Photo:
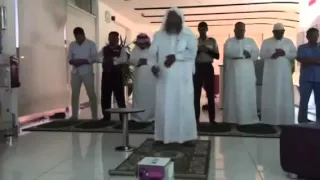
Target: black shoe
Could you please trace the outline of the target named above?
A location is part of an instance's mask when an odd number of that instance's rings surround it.
[[[99,120],[109,122],[112,121],[108,118],[103,118]]]
[[[115,122],[107,119],[102,118],[101,120],[100,118],[100,123],[106,126],[111,126],[115,124]]]
[[[298,120],[298,123],[308,123],[315,122],[308,119],[306,120]]]
[[[217,124],[218,123],[214,120],[210,120],[210,124],[213,125]]]

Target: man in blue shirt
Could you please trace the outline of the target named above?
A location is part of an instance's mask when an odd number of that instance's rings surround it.
[[[320,44],[317,43],[319,36],[319,30],[315,28],[310,28],[307,32],[308,43],[299,46],[297,54],[297,60],[301,63],[300,78],[300,103],[298,119],[298,123],[308,122],[307,116],[308,114],[308,104],[312,90],[314,93],[316,108],[316,117],[317,121],[320,121]]]

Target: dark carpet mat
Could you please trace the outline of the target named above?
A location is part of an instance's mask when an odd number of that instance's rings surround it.
[[[54,120],[45,124],[23,129],[23,131],[48,131],[55,132],[53,131],[62,132],[80,132],[115,133],[122,133],[122,125],[119,120],[115,120],[108,123],[102,121],[90,120]],[[273,126],[256,124],[256,125],[237,126],[229,123],[219,123],[215,124],[205,123],[200,123],[198,126],[198,134],[205,136],[222,136],[245,137],[251,137],[274,138],[279,138],[280,133]],[[129,133],[134,134],[154,134],[154,123],[141,123],[133,121],[129,121],[128,125]]]
[[[101,120],[97,121],[91,120],[93,121],[87,121],[74,126],[74,128],[79,129],[84,129],[82,130],[89,129],[103,129],[109,126],[111,126],[115,124],[115,122],[113,121],[103,121]]]
[[[55,121],[51,121],[51,122],[36,126],[37,128],[44,129],[54,129],[69,128],[73,126],[81,123],[80,121],[74,120],[59,120]]]
[[[153,123],[142,123],[134,121],[129,121],[128,124],[128,129],[131,130],[137,130],[144,129],[148,127],[153,125]],[[112,127],[117,130],[122,130],[123,126],[122,124],[119,124]]]
[[[161,145],[154,145],[154,139],[148,139],[143,143],[126,159],[117,167],[114,169],[108,171],[111,176],[136,176],[136,167],[137,163],[145,157],[168,157],[172,159],[174,163],[175,178],[179,179],[202,180],[207,180],[208,173],[209,169],[209,165],[211,149],[211,142],[207,140],[200,140],[194,141],[194,146],[185,146],[177,144]]]
[[[251,134],[264,134],[262,135],[269,134],[277,134],[278,132],[275,126],[264,124],[252,124],[250,125],[239,125],[236,127],[237,131],[244,133]]]
[[[200,123],[198,126],[198,131],[204,133],[213,133],[211,132],[219,133],[223,133],[230,132],[232,129],[232,125],[228,123],[218,123],[214,124],[208,123]]]

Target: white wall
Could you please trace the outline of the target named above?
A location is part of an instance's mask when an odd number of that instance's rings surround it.
[[[134,22],[131,21],[125,17],[115,11],[106,4],[101,0],[99,2],[98,15],[99,13],[99,47],[101,48],[107,43],[108,35],[109,31],[119,30],[120,32],[124,31],[121,29],[126,28],[130,31],[127,35],[128,36],[130,40],[134,40],[135,36],[139,33],[142,32],[146,33],[152,37],[153,35],[154,30],[157,30],[157,26],[154,27],[154,26],[146,24],[141,24]],[[109,11],[111,15],[116,17],[116,22],[112,22],[112,21],[108,23],[105,18],[105,11]]]
[[[98,13],[99,21],[98,25],[99,31],[99,45],[98,45],[100,49],[104,46],[105,46],[108,41],[108,36],[109,32],[114,31],[119,31],[120,34],[122,34],[126,31],[123,29],[127,28],[131,31],[129,35],[133,34],[135,30],[135,26],[133,23],[123,16],[119,14],[112,9],[106,4],[102,1],[100,0],[98,6]],[[105,17],[106,15],[105,16],[106,11],[110,12],[111,16],[115,16],[116,18],[116,23],[112,21],[108,22],[107,21]],[[121,26],[118,25],[121,24]]]
[[[20,58],[20,76],[21,86],[19,90],[19,116],[31,114],[64,107],[68,106],[70,100],[68,91],[67,90],[67,69],[66,54],[64,44],[64,28],[66,20],[66,13],[67,11],[66,0],[32,0],[33,3],[23,0],[18,0],[19,4],[19,22],[20,56],[24,58]]]
[[[68,4],[67,11],[66,35],[67,40],[67,44],[68,44],[76,39],[74,39],[73,31],[75,27],[80,27],[84,29],[87,38],[93,41],[97,41],[97,32],[96,27],[97,29],[96,23],[97,17],[85,11],[80,9],[73,5]],[[82,86],[80,94],[80,101],[81,103],[88,102],[88,97],[86,92],[84,86]],[[68,73],[70,73],[72,67],[68,65],[69,69]],[[68,78],[68,84],[70,84],[70,78]],[[71,88],[68,90],[71,91]]]

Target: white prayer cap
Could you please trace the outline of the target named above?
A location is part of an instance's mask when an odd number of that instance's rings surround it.
[[[276,23],[273,28],[273,30],[284,30],[284,25],[281,23]]]

